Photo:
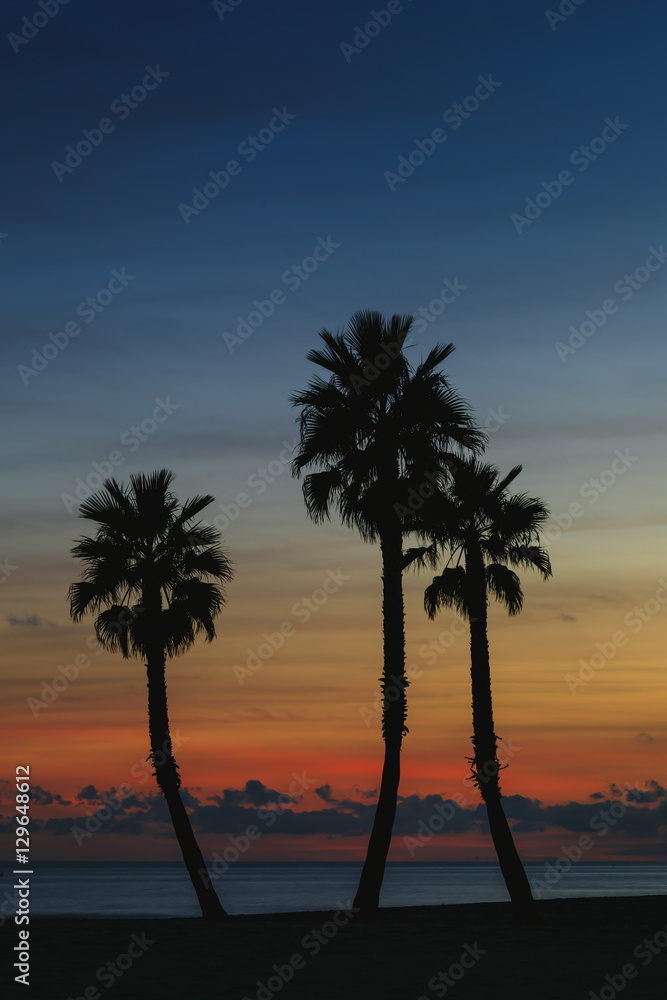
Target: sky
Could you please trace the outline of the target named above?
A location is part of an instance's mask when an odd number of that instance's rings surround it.
[[[209,861],[253,824],[262,832],[242,853],[245,860],[363,859],[383,760],[377,699],[381,652],[380,551],[337,523],[312,525],[288,465],[297,443],[296,413],[288,399],[316,373],[306,358],[323,328],[340,331],[359,308],[416,316],[407,354],[415,364],[438,342],[456,344],[444,370],[490,436],[485,458],[503,470],[523,464],[516,488],[543,499],[552,512],[544,538],[554,567],[551,581],[524,576],[525,611],[516,619],[494,606],[489,626],[496,725],[508,762],[501,781],[520,852],[527,860],[551,857],[591,832],[591,859],[664,860],[667,818],[664,647],[667,599],[664,496],[665,268],[664,4],[491,2],[293,3],[116,3],[110,9],[79,3],[33,5],[7,0],[3,10],[2,86],[8,94],[0,248],[4,261],[1,589],[3,781],[0,787],[0,857],[13,851],[13,785],[16,766],[31,766],[34,850],[44,860],[178,859],[178,849],[145,761],[148,750],[144,667],[97,648],[91,620],[72,625],[65,593],[82,569],[69,553],[74,540],[93,527],[77,519],[78,504],[106,478],[170,467],[180,500],[201,492],[216,497],[207,513],[235,567],[216,638],[168,664],[169,714],[192,822]],[[405,577],[407,662],[413,666],[393,860],[491,860],[494,854],[477,793],[467,780],[471,733],[468,646],[465,628],[450,611],[429,622],[421,605],[428,576]]]

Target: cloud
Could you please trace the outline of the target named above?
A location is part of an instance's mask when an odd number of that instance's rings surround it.
[[[212,800],[217,802],[221,805],[248,805],[261,806],[275,803],[281,797],[283,802],[294,801],[289,795],[270,789],[260,781],[256,779],[251,779],[247,781],[244,789],[224,789],[222,796],[213,796]]]
[[[647,782],[648,787],[644,789],[634,789],[627,794],[629,799],[631,795],[634,802],[651,803],[661,801],[667,797],[667,792],[663,786],[653,779]]]
[[[6,620],[11,626],[26,627],[35,627],[42,628],[49,627],[53,628],[56,627],[54,623],[35,614],[22,617],[15,615],[8,615]]]
[[[569,614],[563,613],[560,616],[561,620],[567,622],[573,622],[578,621],[576,617]]]
[[[297,811],[288,795],[278,801],[279,793],[253,778],[240,789],[227,789],[203,802],[186,788],[181,790],[196,834],[239,835],[254,826],[261,834],[274,832],[284,836],[368,837],[377,806],[366,799],[368,794],[356,789],[359,798],[334,799],[328,782],[314,790],[325,807]],[[574,834],[595,832],[606,826],[636,840],[640,849],[645,838],[662,838],[667,828],[667,789],[652,778],[641,788],[610,786],[610,793],[592,792],[586,802],[575,801],[546,805],[541,800],[520,795],[504,796],[503,809],[516,835],[562,830]],[[83,813],[68,817],[52,816],[44,820],[31,816],[31,827],[58,836],[72,836],[72,828],[87,829],[86,822],[100,812],[102,834],[172,838],[174,834],[163,795],[133,792],[121,799],[115,787],[101,792],[91,783],[75,796]],[[426,825],[432,831],[436,817],[440,833],[489,833],[485,805],[462,806],[440,794],[422,796],[415,794],[400,798],[393,831],[396,837],[418,837]],[[60,796],[37,787],[38,804],[71,804]],[[0,832],[13,832],[10,818],[0,819]],[[109,815],[109,801],[114,805]]]
[[[196,797],[186,788],[181,788],[181,797],[183,802],[186,807],[195,807],[201,805],[200,800]]]
[[[520,795],[503,796],[503,807],[507,818],[518,820],[512,829],[517,833],[523,833],[539,831],[544,831],[547,825],[547,820],[544,814],[544,808],[540,800],[528,798]]]
[[[328,836],[365,836],[370,833],[376,808],[375,804],[350,799],[330,800],[335,805],[318,809],[299,811],[281,807],[270,809],[262,808],[255,810],[238,804],[227,794],[214,806],[206,805],[194,810],[191,815],[192,824],[199,833],[240,834],[249,826],[255,826],[264,832],[272,829],[286,835],[322,834]],[[449,801],[438,795],[429,795],[422,798],[417,794],[403,798],[398,804],[394,828],[394,835],[415,835],[420,821],[426,822],[446,806]],[[477,809],[462,809],[453,802],[454,815],[447,825],[448,830],[460,832],[473,828],[480,818]]]
[[[51,805],[55,803],[62,805],[72,805],[71,800],[65,800],[59,793],[52,793],[38,785],[31,785],[29,794],[30,796],[30,804],[35,805]],[[0,784],[2,792],[0,799],[8,803],[14,804],[16,791],[14,783],[4,779],[0,779]]]
[[[31,800],[37,804],[44,805],[50,805],[54,803],[65,805],[72,805],[71,800],[64,800],[59,793],[52,793],[42,788],[38,785],[33,785],[30,789],[30,794]]]
[[[370,799],[375,798],[378,794],[380,788],[376,788],[369,790],[360,790],[357,786],[353,786],[358,793],[365,799]]]
[[[667,822],[667,791],[654,780],[649,780],[645,789],[631,788],[622,791],[612,783],[612,797],[605,797],[596,792],[589,796],[595,803],[568,802],[564,804],[544,805],[538,800],[530,800],[520,796],[509,796],[503,799],[506,815],[520,820],[513,828],[515,832],[526,832],[556,829],[578,833],[598,830],[606,823],[608,828],[623,831],[631,837],[662,836]],[[658,803],[656,808],[645,808],[648,803]],[[622,795],[624,802],[618,801]]]
[[[636,742],[643,743],[651,743],[655,741],[653,737],[649,734],[645,732],[641,732],[636,734],[634,738]]]
[[[99,800],[100,794],[97,790],[94,785],[91,784],[86,786],[77,794],[76,799],[84,801],[95,801]]]

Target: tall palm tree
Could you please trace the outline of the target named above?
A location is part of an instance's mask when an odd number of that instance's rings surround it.
[[[552,574],[547,551],[540,546],[538,530],[550,514],[542,501],[522,494],[508,495],[507,488],[521,472],[521,466],[514,467],[502,480],[493,466],[468,459],[453,470],[452,480],[446,492],[438,494],[429,505],[432,528],[430,536],[435,544],[447,547],[450,553],[448,564],[425,591],[425,608],[431,620],[443,606],[454,607],[469,620],[470,636],[474,755],[470,760],[473,779],[486,806],[490,831],[517,921],[534,921],[538,918],[529,883],[502,807],[496,735],[494,729],[487,623],[488,594],[505,605],[510,615],[517,615],[523,607],[523,593],[519,576],[509,567],[537,569],[545,580]]]
[[[157,783],[165,798],[182,854],[205,919],[220,919],[227,916],[213,888],[179,791],[182,780],[173,755],[168,716],[165,673],[166,658],[182,653],[193,645],[196,635],[203,632],[208,642],[215,637],[214,619],[225,603],[223,584],[232,578],[231,564],[220,548],[217,530],[191,521],[215,498],[197,495],[180,506],[170,489],[174,473],[164,469],[151,474],[131,475],[131,487],[120,485],[114,478],[105,480],[104,488],[81,505],[79,516],[100,523],[95,536],[79,538],[71,553],[85,563],[84,579],[69,586],[70,616],[79,622],[87,612],[97,613],[95,628],[99,642],[109,651],[146,658],[150,751]]]
[[[308,359],[330,374],[328,379],[316,375],[305,390],[290,397],[293,405],[302,407],[300,419],[301,444],[291,467],[296,476],[311,468],[302,485],[308,514],[316,523],[330,518],[332,508],[336,508],[343,523],[358,530],[365,541],[380,543],[382,564],[382,596],[384,659],[381,685],[383,696],[382,730],[385,752],[379,798],[355,904],[368,916],[377,910],[396,809],[400,774],[400,753],[406,726],[406,696],[403,569],[413,561],[427,558],[428,547],[403,552],[406,516],[412,521],[427,497],[445,482],[453,448],[478,450],[486,438],[474,428],[468,407],[451,388],[438,368],[454,349],[453,344],[435,346],[417,367],[411,366],[403,351],[413,317],[394,315],[389,321],[377,312],[357,312],[341,335],[322,330],[323,349],[310,351]]]

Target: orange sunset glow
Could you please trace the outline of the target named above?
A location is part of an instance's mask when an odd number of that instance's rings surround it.
[[[297,773],[313,781],[292,808],[296,812],[331,808],[313,790],[329,784],[333,801],[362,801],[361,792],[377,790],[381,760],[379,677],[382,658],[378,551],[335,523],[318,529],[301,517],[299,484],[284,477],[275,493],[291,505],[290,544],[277,536],[271,545],[272,572],[268,573],[258,553],[266,553],[272,497],[223,534],[235,564],[235,575],[214,643],[202,643],[167,665],[169,706],[177,758],[185,784],[201,801],[254,779],[285,792]],[[632,517],[602,507],[549,545],[555,576],[548,582],[526,579],[525,611],[513,620],[498,606],[492,607],[489,623],[496,730],[511,752],[500,778],[505,796],[522,796],[548,805],[592,802],[592,793],[609,794],[610,785],[642,788],[656,776],[656,754],[664,738],[665,681],[662,666],[666,590],[654,527],[632,524]],[[5,628],[6,677],[3,728],[18,760],[31,762],[33,782],[73,804],[36,805],[35,816],[85,821],[94,808],[75,798],[83,788],[114,789],[129,784],[138,795],[156,794],[147,759],[145,677],[142,662],[101,651],[90,625],[66,623],[62,597],[77,567],[56,552],[42,569],[37,559],[22,564],[12,582],[15,614],[28,602],[39,607],[40,627]],[[467,627],[451,609],[429,623],[421,603],[427,574],[407,574],[405,578],[409,730],[403,746],[401,795],[462,795],[470,809],[481,801],[467,777],[470,748],[470,683]],[[50,859],[176,859],[177,848],[172,838],[99,833],[77,845],[72,835],[51,833],[46,827],[35,834],[36,850]],[[366,835],[285,834],[277,821],[271,835],[254,845],[250,859],[363,859]],[[462,834],[438,832],[411,854],[418,860],[493,858],[489,833],[469,830]],[[596,847],[597,859],[660,859],[665,851],[660,835],[637,837],[618,829]],[[554,855],[572,834],[546,826],[515,836],[526,859]],[[332,571],[338,588],[305,617],[303,604]],[[53,679],[74,663],[90,663],[50,701]],[[229,833],[200,833],[202,849],[210,855],[227,845]],[[408,860],[407,832],[394,837],[390,859]],[[278,644],[284,622],[293,622],[294,630],[275,651],[264,636]],[[622,522],[613,529],[613,545],[604,520],[615,515]],[[609,645],[620,631],[628,638],[622,647]]]

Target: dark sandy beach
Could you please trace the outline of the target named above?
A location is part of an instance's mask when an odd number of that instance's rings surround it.
[[[624,1000],[663,1000],[667,993],[667,896],[541,901],[542,926],[514,926],[508,903],[384,909],[374,923],[363,923],[342,911],[232,917],[221,925],[196,919],[33,919],[30,924],[31,986],[14,988],[33,1000],[96,1000],[100,997],[157,1000],[270,1000],[275,996],[297,1000],[421,1000],[447,996],[460,1000],[505,997],[515,1000],[610,1000],[622,993]],[[8,922],[2,929],[2,984],[12,985],[12,951],[19,929]]]

